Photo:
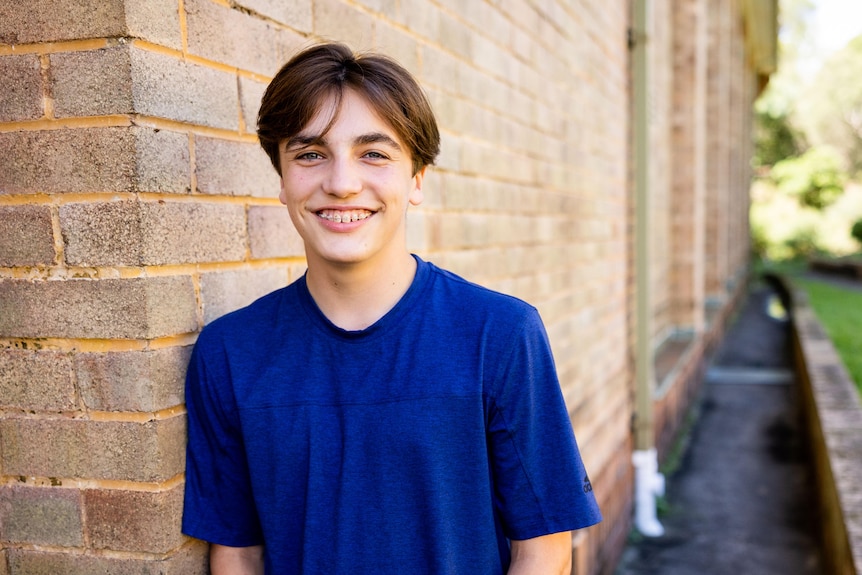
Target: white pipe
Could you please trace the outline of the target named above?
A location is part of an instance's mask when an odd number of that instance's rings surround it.
[[[635,526],[640,533],[649,537],[658,537],[664,535],[664,529],[657,517],[655,500],[657,496],[663,496],[665,492],[665,478],[658,470],[657,451],[653,448],[646,450],[638,450],[633,452],[632,460],[635,470]]]

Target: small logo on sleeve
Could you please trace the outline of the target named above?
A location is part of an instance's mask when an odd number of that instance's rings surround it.
[[[583,489],[584,493],[589,493],[593,491],[593,489],[590,481],[588,477],[588,476],[585,475],[583,481]]]

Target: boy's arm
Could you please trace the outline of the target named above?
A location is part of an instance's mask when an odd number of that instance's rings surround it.
[[[237,547],[210,544],[210,567],[212,575],[263,575],[264,571],[263,552],[263,546]]]
[[[512,561],[507,575],[567,575],[571,574],[572,546],[572,537],[571,532],[562,532],[524,540],[511,540]]]

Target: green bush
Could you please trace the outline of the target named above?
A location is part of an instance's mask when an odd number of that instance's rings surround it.
[[[770,173],[770,177],[780,192],[796,198],[800,205],[820,210],[830,205],[843,194],[846,177],[840,166],[840,157],[830,147],[819,146],[810,148],[802,155],[785,159],[775,164]]]
[[[862,245],[862,219],[858,219],[853,225],[851,229],[851,236],[856,240]]]

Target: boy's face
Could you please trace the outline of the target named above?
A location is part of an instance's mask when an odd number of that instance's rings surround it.
[[[406,249],[406,212],[409,204],[421,204],[424,169],[413,175],[411,154],[389,124],[380,118],[364,97],[347,88],[343,95],[340,109],[334,110],[333,98],[325,100],[316,114],[299,134],[281,143],[279,149],[282,175],[280,201],[287,206],[294,225],[303,239],[309,264],[337,265],[367,263],[386,265],[401,261]],[[335,118],[329,130],[321,136],[334,114]]]

